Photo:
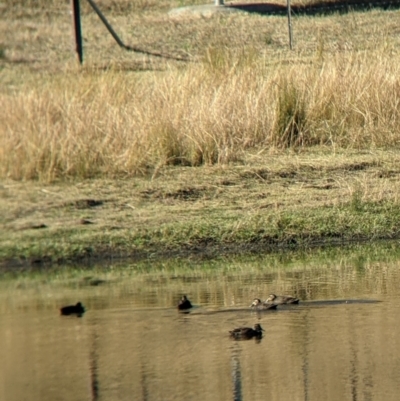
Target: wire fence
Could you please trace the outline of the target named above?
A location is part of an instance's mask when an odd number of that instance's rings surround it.
[[[234,9],[252,13],[268,15],[287,15],[288,19],[289,41],[289,46],[292,50],[292,28],[291,17],[305,15],[327,15],[337,13],[346,13],[359,10],[369,10],[375,8],[387,10],[400,8],[400,0],[380,0],[370,1],[360,0],[318,1],[307,4],[299,5],[291,5],[290,0],[286,0],[287,4],[280,4],[264,2],[254,3],[226,3],[222,0],[215,0],[215,7],[223,7],[227,9]],[[180,61],[193,61],[189,58],[172,56],[159,52],[145,50],[140,48],[127,45],[120,39],[118,35],[99,8],[96,4],[94,0],[87,0],[114,39],[122,49],[147,55]],[[83,52],[82,37],[80,15],[80,0],[70,0],[72,6],[73,22],[76,46],[79,62],[83,64]]]

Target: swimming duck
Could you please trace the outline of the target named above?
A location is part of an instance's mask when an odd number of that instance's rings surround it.
[[[70,315],[75,314],[79,316],[83,316],[82,315],[85,311],[85,309],[81,302],[79,302],[75,305],[73,305],[65,306],[60,309],[61,315]]]
[[[229,332],[231,337],[237,339],[250,339],[254,337],[259,338],[263,337],[262,336],[262,332],[265,330],[259,325],[261,324],[255,324],[254,329],[249,327],[245,327],[237,328]]]
[[[278,304],[262,302],[260,299],[256,298],[255,298],[250,306],[251,308],[255,308],[258,310],[263,310],[276,309]]]
[[[192,308],[192,304],[191,303],[188,299],[186,295],[183,295],[180,301],[179,300],[178,309],[180,310],[184,310]]]
[[[282,304],[297,304],[299,303],[299,299],[291,296],[278,296],[274,294],[270,294],[268,298],[266,299],[265,304],[277,304],[275,305]]]

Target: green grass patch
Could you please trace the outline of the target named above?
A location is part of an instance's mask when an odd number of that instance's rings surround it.
[[[197,217],[183,223],[183,216],[177,215],[177,222],[161,224],[157,227],[110,230],[63,229],[53,230],[41,230],[40,232],[15,234],[9,238],[4,234],[0,237],[1,245],[0,259],[5,260],[15,258],[23,260],[52,262],[93,258],[106,258],[122,256],[143,257],[149,254],[155,254],[161,257],[171,254],[213,249],[227,250],[231,252],[247,250],[269,251],[281,248],[305,248],[318,244],[333,245],[357,240],[362,241],[369,240],[398,238],[400,234],[400,206],[391,202],[357,202],[356,208],[353,202],[335,207],[316,207],[311,210],[286,210],[279,212],[253,214],[251,218],[238,216],[234,218],[208,218]]]

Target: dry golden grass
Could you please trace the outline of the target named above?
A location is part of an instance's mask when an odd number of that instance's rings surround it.
[[[79,70],[70,51],[68,4],[52,3],[45,13],[34,12],[45,4],[26,1],[14,2],[5,12],[8,19],[2,23],[4,57],[1,61],[2,82],[0,119],[4,122],[0,129],[0,176],[16,179],[35,179],[52,180],[56,178],[131,175],[152,172],[168,164],[197,165],[240,161],[248,150],[324,145],[336,147],[367,148],[395,146],[399,143],[399,105],[400,93],[398,39],[391,12],[375,11],[323,17],[299,17],[295,19],[296,52],[287,52],[284,18],[241,14],[224,15],[187,21],[167,17],[166,10],[177,4],[167,0],[156,4],[149,0],[130,6],[131,2],[99,2],[127,42],[151,52],[161,52],[173,57],[185,57],[193,61],[187,63],[118,50],[97,18],[89,9],[83,16],[85,47],[88,59],[83,69]],[[383,35],[373,35],[379,28]]]
[[[1,129],[0,176],[16,179],[38,179],[51,180],[61,177],[91,177],[96,175],[143,174],[169,164],[196,165],[240,161],[247,150],[323,145],[335,147],[368,148],[395,146],[400,142],[400,63],[384,54],[337,55],[315,65],[282,65],[272,68],[246,52],[237,58],[211,52],[203,63],[192,64],[184,69],[172,69],[165,73],[129,74],[112,71],[105,72],[87,71],[74,78],[69,74],[49,80],[47,84],[34,85],[14,93],[2,94],[1,120],[6,122]]]

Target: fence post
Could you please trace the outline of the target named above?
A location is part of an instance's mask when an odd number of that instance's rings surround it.
[[[79,0],[71,0],[72,13],[73,23],[74,35],[75,37],[76,51],[78,55],[78,59],[80,64],[84,63],[83,62],[83,57],[82,34],[81,26],[80,11],[80,5]]]
[[[291,14],[291,4],[290,0],[287,0],[287,7],[288,21],[289,39],[289,45],[291,51],[293,47],[292,44],[292,31]]]

